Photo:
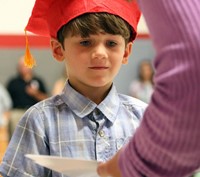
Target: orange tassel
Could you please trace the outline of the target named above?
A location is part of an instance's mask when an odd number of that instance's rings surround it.
[[[36,61],[35,60],[31,54],[29,46],[27,33],[25,29],[26,44],[26,47],[24,60],[25,66],[28,66],[26,67],[31,68],[36,65]]]

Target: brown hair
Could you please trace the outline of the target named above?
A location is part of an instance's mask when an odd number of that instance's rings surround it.
[[[59,30],[57,34],[57,39],[63,46],[64,38],[69,35],[74,36],[79,34],[83,37],[89,37],[89,35],[93,34],[97,34],[103,30],[104,32],[115,35],[121,35],[125,40],[126,45],[131,39],[135,38],[136,33],[132,30],[131,26],[124,20],[116,15],[114,15],[107,13],[102,13],[92,13],[84,14],[72,20],[65,25],[62,26]]]
[[[153,84],[154,69],[152,65],[152,61],[149,59],[146,59],[142,60],[139,64],[138,73],[138,77],[140,81],[145,81],[144,78],[145,80],[144,75],[144,70],[143,70],[145,66],[147,66],[150,72],[149,75],[150,73],[149,77],[149,81]]]

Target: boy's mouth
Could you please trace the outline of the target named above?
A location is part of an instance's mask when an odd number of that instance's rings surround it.
[[[89,69],[100,70],[104,70],[109,68],[105,66],[92,66],[94,67],[89,67]]]

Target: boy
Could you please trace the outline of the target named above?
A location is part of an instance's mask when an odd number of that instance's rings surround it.
[[[67,0],[58,0],[50,2],[39,0],[36,1],[32,14],[26,29],[39,35],[52,36],[51,45],[53,56],[59,61],[65,61],[68,79],[62,94],[52,97],[33,106],[25,113],[18,126],[13,136],[0,168],[0,172],[5,176],[40,176],[44,177],[49,176],[62,176],[60,174],[35,164],[24,156],[26,154],[37,154],[89,159],[100,161],[105,161],[112,157],[129,139],[135,131],[144,112],[146,104],[136,99],[117,93],[113,80],[117,74],[122,64],[126,64],[131,51],[132,43],[136,35],[136,29],[140,14],[136,3],[129,3],[123,0],[112,1],[102,0]]]

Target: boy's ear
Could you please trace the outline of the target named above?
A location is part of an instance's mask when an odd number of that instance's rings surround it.
[[[122,62],[123,64],[127,64],[128,62],[128,60],[132,50],[132,42],[129,42],[126,46],[124,53],[123,59]]]
[[[58,42],[58,40],[51,38],[51,42],[50,40],[51,44],[51,47],[53,55],[53,56],[56,60],[61,62],[62,61],[64,60],[63,49],[63,48],[60,42]]]

